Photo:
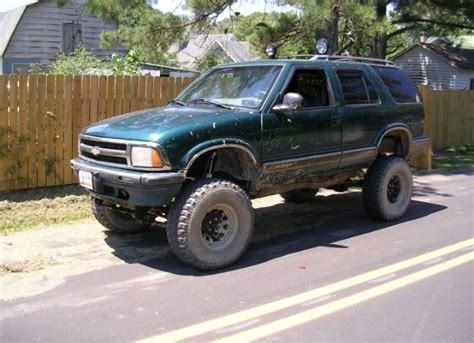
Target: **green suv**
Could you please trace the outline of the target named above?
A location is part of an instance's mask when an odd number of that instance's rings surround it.
[[[105,120],[84,128],[79,138],[80,156],[70,162],[82,185],[91,195],[92,210],[99,222],[108,229],[123,233],[138,232],[166,219],[169,245],[178,258],[196,268],[210,270],[224,267],[236,261],[244,252],[251,238],[254,225],[254,214],[250,199],[279,193],[286,201],[297,202],[311,201],[320,187],[344,190],[358,180],[363,189],[363,200],[369,217],[392,222],[404,214],[411,200],[412,178],[407,160],[422,149],[429,140],[423,133],[423,106],[416,88],[405,73],[389,62],[381,60],[335,59],[315,57],[309,60],[266,60],[222,65],[212,69],[195,81],[165,107],[130,113]]]

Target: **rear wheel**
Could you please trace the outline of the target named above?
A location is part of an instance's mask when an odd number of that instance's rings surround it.
[[[300,190],[295,190],[283,193],[280,194],[281,197],[285,199],[285,201],[290,202],[299,203],[303,203],[308,202],[313,200],[318,191],[318,189],[298,189]]]
[[[368,171],[364,181],[363,194],[364,205],[369,216],[377,220],[392,221],[401,217],[406,211],[411,201],[412,189],[412,177],[410,168],[408,164],[404,159],[394,156],[388,157],[379,157],[372,165]]]
[[[141,222],[134,218],[130,215],[126,213],[115,210],[109,207],[103,205],[99,203],[92,197],[91,204],[92,212],[99,223],[108,229],[115,232],[122,233],[135,233],[139,232],[144,231],[150,227],[146,224]]]
[[[237,185],[229,181],[217,179],[206,179],[192,182],[178,198],[168,217],[167,235],[171,250],[180,259],[190,265],[203,270],[211,270],[221,268],[233,263],[245,252],[253,231],[254,216],[251,203],[245,191]]]

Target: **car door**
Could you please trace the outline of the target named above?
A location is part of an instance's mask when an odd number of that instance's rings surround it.
[[[297,93],[303,96],[303,107],[299,111],[283,114],[270,111],[262,116],[263,131],[262,136],[262,157],[264,164],[280,164],[286,161],[291,161],[293,167],[298,167],[316,166],[316,170],[325,170],[337,168],[340,160],[341,130],[341,121],[335,105],[333,94],[326,72],[323,67],[298,66],[291,71],[287,82],[274,105],[280,103],[285,93]]]
[[[381,110],[382,106],[381,97],[376,89],[373,81],[363,67],[351,66],[352,67],[336,67],[336,73],[343,97],[343,103],[341,104],[342,122],[342,142],[341,147],[343,155],[341,162],[341,167],[361,165],[373,160],[374,155],[376,152],[374,143],[378,134],[383,127],[386,120]]]

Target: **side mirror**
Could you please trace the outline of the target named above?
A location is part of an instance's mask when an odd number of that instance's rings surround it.
[[[293,112],[297,111],[301,109],[303,105],[303,98],[300,94],[296,93],[288,93],[284,95],[282,103],[274,106],[272,110],[278,113],[284,113]]]

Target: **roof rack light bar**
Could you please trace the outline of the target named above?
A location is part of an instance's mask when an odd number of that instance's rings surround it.
[[[314,55],[308,59],[313,60],[324,60],[328,61],[332,60],[345,61],[356,62],[374,64],[390,66],[395,66],[395,63],[389,60],[372,58],[353,56],[346,56],[326,55]]]

